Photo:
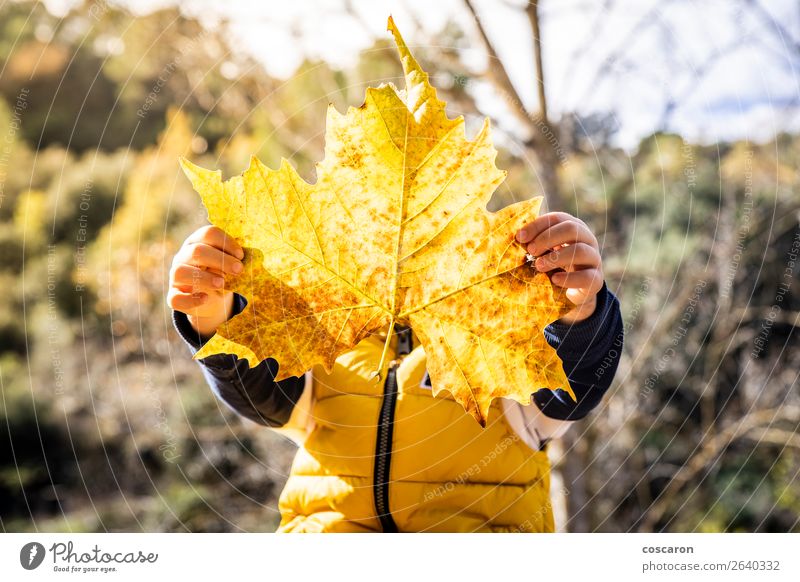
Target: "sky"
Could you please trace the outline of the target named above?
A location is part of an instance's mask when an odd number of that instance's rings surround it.
[[[542,40],[549,110],[556,119],[565,112],[612,114],[620,129],[614,141],[624,147],[634,147],[640,139],[656,130],[676,131],[692,141],[711,142],[736,139],[769,140],[779,131],[800,130],[800,4],[793,0],[541,0]],[[116,2],[138,13],[178,4],[187,15],[199,17],[211,25],[225,17],[237,47],[258,59],[272,76],[287,78],[306,57],[322,59],[342,68],[356,63],[360,52],[369,49],[378,38],[390,38],[385,30],[387,15],[392,14],[410,46],[425,46],[451,21],[467,32],[467,41],[459,56],[469,70],[478,73],[485,69],[488,58],[463,0],[349,0],[355,18],[342,8],[347,0],[181,0],[120,0]],[[475,7],[521,98],[530,111],[537,108],[531,34],[520,0],[474,0]],[[470,86],[481,109],[499,120],[500,128],[513,135],[517,127],[503,102],[488,83],[478,81]],[[50,0],[46,3],[52,11],[64,10],[71,0]],[[663,114],[670,99],[676,104],[668,118]]]

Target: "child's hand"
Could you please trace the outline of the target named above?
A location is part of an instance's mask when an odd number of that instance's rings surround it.
[[[549,274],[552,284],[567,289],[566,296],[577,306],[561,318],[561,322],[572,323],[586,319],[594,312],[596,305],[596,296],[603,284],[602,262],[597,239],[584,223],[572,215],[562,212],[550,212],[542,215],[518,231],[516,237],[519,242],[527,245],[527,250],[535,259],[535,269]]]
[[[204,226],[194,232],[188,237],[174,257],[170,274],[170,286],[167,298],[168,305],[173,309],[187,314],[190,323],[200,335],[208,337],[216,332],[217,327],[229,319],[233,304],[233,292],[225,290],[223,275],[240,273],[243,268],[244,251],[239,244],[222,230],[213,226]]]

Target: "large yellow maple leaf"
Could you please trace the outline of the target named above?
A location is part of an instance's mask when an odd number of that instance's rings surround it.
[[[223,325],[194,357],[200,358],[219,353],[235,354],[253,366],[270,356],[279,362],[279,379],[302,374],[318,363],[330,372],[336,358],[370,334],[399,323],[411,326],[424,347],[435,396],[445,389],[484,427],[492,399],[506,396],[528,405],[535,390],[561,388],[573,395],[558,356],[544,339],[542,329],[571,308],[562,290],[554,288],[545,274],[536,272],[513,237],[519,228],[536,218],[542,197],[513,204],[496,213],[487,212],[486,204],[507,173],[496,168],[488,118],[474,141],[466,140],[463,117],[449,119],[427,76],[410,52],[390,17],[388,23],[401,55],[406,84],[404,92],[389,84],[367,89],[365,103],[343,115],[330,106],[327,113],[324,160],[317,164],[317,183],[307,184],[284,159],[278,170],[271,170],[254,157],[244,174],[223,182],[219,171],[209,171],[182,160],[182,165],[207,208],[210,222],[234,237],[246,250],[244,273],[228,279],[228,286],[248,298],[246,310]]]

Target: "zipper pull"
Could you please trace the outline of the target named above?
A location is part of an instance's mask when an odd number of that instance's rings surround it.
[[[403,325],[396,325],[397,337],[398,335],[396,352],[398,356],[403,356],[409,354],[412,350],[413,346],[412,337],[412,332],[410,327]]]

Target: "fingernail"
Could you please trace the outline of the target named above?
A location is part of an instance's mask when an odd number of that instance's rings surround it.
[[[522,230],[519,230],[516,236],[516,237],[518,241],[524,243],[527,239],[528,232],[524,229],[520,229]]]
[[[546,262],[543,257],[542,259],[541,257],[535,260],[535,264],[536,268],[540,270],[544,269],[547,265],[546,266]]]
[[[243,266],[241,262],[237,262],[233,264],[232,269],[234,273],[239,273],[243,270]]]
[[[214,277],[212,281],[213,285],[216,287],[222,287],[224,283],[224,279],[221,277]]]
[[[235,255],[235,256],[241,260],[244,258],[244,251],[241,249],[237,249]]]

